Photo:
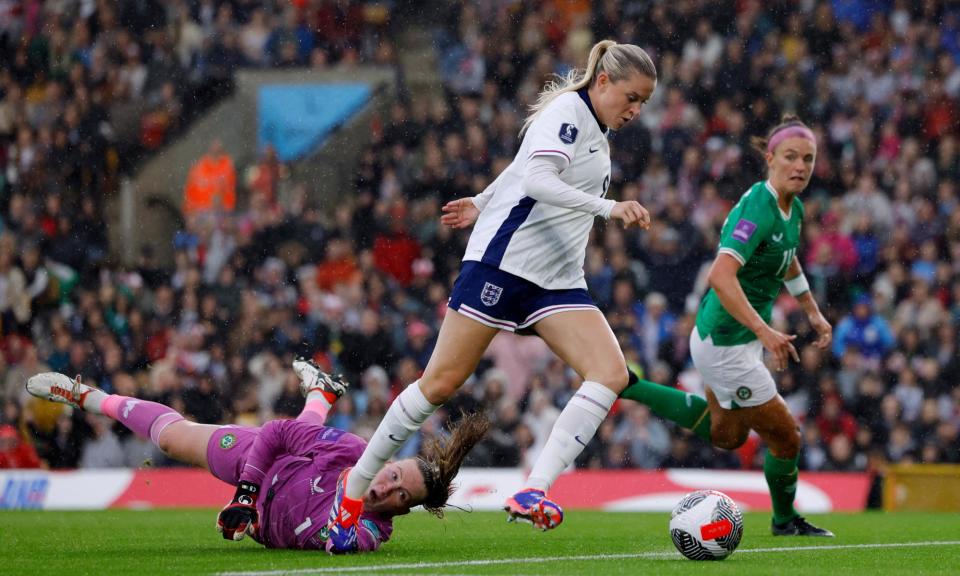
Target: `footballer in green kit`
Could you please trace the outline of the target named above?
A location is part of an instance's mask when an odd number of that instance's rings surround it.
[[[803,207],[801,201],[795,196],[787,214],[779,208],[777,193],[767,180],[755,184],[745,193],[729,214],[722,228],[719,252],[733,257],[740,265],[737,277],[747,299],[765,322],[769,323],[773,304],[783,285],[785,275],[790,268],[799,246]],[[705,337],[711,336],[715,345],[724,346],[744,344],[757,340],[757,336],[748,328],[736,320],[724,307],[715,290],[711,287],[703,298],[697,315],[696,324],[699,333]]]
[[[691,356],[705,383],[706,399],[631,376],[631,384],[620,396],[646,404],[654,413],[690,429],[717,447],[734,450],[745,443],[751,430],[756,431],[768,447],[763,468],[773,505],[772,534],[780,536],[834,536],[830,531],[816,527],[799,515],[794,506],[799,472],[797,466],[801,444],[800,427],[776,389],[775,381],[764,363],[764,348],[771,354],[775,369],[784,370],[790,359],[799,360],[793,341],[797,336],[784,334],[769,326],[773,305],[783,286],[797,299],[818,336],[815,345],[826,350],[832,340],[832,327],[822,315],[805,279],[797,254],[804,211],[798,196],[807,186],[812,175],[817,149],[813,132],[795,117],[787,117],[764,138],[754,138],[754,146],[763,153],[768,169],[768,178],[751,186],[729,214],[721,230],[720,246],[708,277],[709,289],[702,300],[690,339]]]

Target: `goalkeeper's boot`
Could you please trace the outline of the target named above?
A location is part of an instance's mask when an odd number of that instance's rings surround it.
[[[28,379],[26,386],[27,391],[32,395],[39,398],[69,405],[75,408],[83,410],[84,401],[88,395],[98,389],[82,383],[79,375],[72,379],[63,374],[55,372],[47,372],[35,375]]]
[[[352,468],[347,468],[341,473],[337,483],[337,488],[326,529],[328,536],[326,550],[332,554],[356,552],[358,548],[358,523],[363,510],[363,503],[360,499],[355,500],[347,497],[345,492],[347,477]]]
[[[771,527],[772,534],[775,536],[803,536],[826,537],[835,537],[831,531],[817,527],[811,524],[803,516],[798,516],[785,523],[779,524],[772,522]]]
[[[341,375],[330,375],[324,372],[320,368],[313,360],[298,357],[292,364],[294,371],[300,379],[300,390],[303,396],[307,397],[311,391],[320,391],[327,399],[332,404],[344,394],[350,384],[344,380]]]
[[[505,502],[503,508],[508,514],[508,522],[520,521],[531,523],[535,527],[545,531],[555,528],[563,522],[563,512],[561,507],[556,503],[548,499],[543,491],[535,489],[525,489],[515,494]]]

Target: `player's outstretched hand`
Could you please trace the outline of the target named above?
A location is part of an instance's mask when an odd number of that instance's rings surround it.
[[[479,216],[480,212],[470,198],[462,198],[448,202],[442,208],[441,223],[452,228],[457,229],[469,227],[476,221]]]
[[[781,371],[787,368],[790,358],[799,363],[799,357],[797,351],[792,342],[797,336],[784,334],[772,328],[766,327],[758,336],[762,344],[773,356],[776,370]]]
[[[817,339],[814,344],[821,350],[825,350],[829,348],[832,341],[832,325],[825,319],[823,315],[818,313],[810,317],[809,319],[811,326],[817,334]]]
[[[238,486],[232,501],[219,513],[217,523],[217,531],[221,533],[224,539],[236,541],[241,541],[247,533],[255,537],[259,531],[259,520],[256,503],[259,492],[259,486],[246,482],[241,482]]]
[[[619,220],[623,223],[625,228],[636,225],[643,229],[648,229],[650,225],[650,216],[648,211],[638,201],[627,201],[617,202],[611,210],[610,217]]]

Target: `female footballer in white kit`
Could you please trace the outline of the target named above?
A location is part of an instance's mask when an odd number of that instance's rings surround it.
[[[588,238],[595,216],[620,220],[625,226],[649,226],[649,213],[636,201],[617,202],[606,198],[611,169],[608,129],[618,130],[636,117],[657,86],[657,70],[647,53],[637,46],[602,40],[591,49],[586,71],[575,71],[545,86],[524,125],[525,135],[515,159],[484,192],[476,197],[452,201],[443,207],[442,223],[458,229],[475,224],[449,304],[434,351],[421,378],[407,387],[392,404],[359,461],[339,487],[329,528],[334,551],[347,552],[356,549],[356,520],[363,510],[362,494],[383,465],[435,410],[454,394],[474,370],[488,345],[499,330],[531,329],[585,380],[581,387],[564,408],[528,478],[527,488],[507,500],[504,507],[512,518],[528,521],[545,530],[558,526],[564,517],[560,506],[545,497],[554,480],[583,451],[629,378],[617,340],[586,290],[583,267]]]

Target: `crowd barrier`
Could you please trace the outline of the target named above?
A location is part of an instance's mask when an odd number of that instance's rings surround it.
[[[53,472],[41,470],[22,470],[0,471],[0,509],[93,510],[113,508],[155,508],[220,507],[229,501],[234,489],[202,470],[172,468],[136,470],[123,469]],[[612,511],[669,511],[684,494],[701,489],[717,489],[733,497],[744,510],[770,510],[770,503],[763,472],[675,469],[671,470],[577,471],[562,475],[551,490],[551,496],[568,509],[600,509]],[[799,481],[796,504],[799,511],[806,513],[863,510],[869,487],[869,476],[862,473],[802,473]],[[459,489],[449,503],[472,510],[499,510],[505,498],[523,487],[524,472],[518,469],[463,469],[458,477]]]

